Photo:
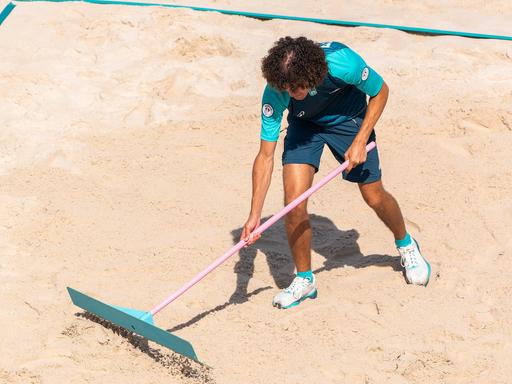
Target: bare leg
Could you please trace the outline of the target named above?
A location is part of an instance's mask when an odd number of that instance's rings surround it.
[[[398,203],[392,195],[384,189],[382,181],[378,181],[373,183],[363,184],[359,184],[360,191],[366,203],[375,211],[378,216],[391,231],[393,234],[396,240],[403,239],[406,235],[405,223]]]
[[[286,230],[289,244],[294,260],[298,272],[303,272],[311,269],[311,243],[312,233],[309,220],[309,216],[307,212],[307,199],[286,215],[285,220]],[[312,186],[315,170],[311,165],[305,164],[286,164],[283,168],[283,177],[285,197],[285,205],[291,202]]]

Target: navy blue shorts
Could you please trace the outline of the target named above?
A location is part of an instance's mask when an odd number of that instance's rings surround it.
[[[348,149],[352,143],[362,123],[362,118],[357,117],[348,121],[332,127],[322,127],[307,121],[292,118],[288,120],[289,125],[287,131],[284,143],[284,151],[282,157],[282,164],[310,164],[318,171],[323,150],[325,144],[327,145],[337,160],[341,163],[344,161],[344,154]],[[352,169],[350,173],[343,173],[343,178],[349,181],[359,183],[369,183],[377,181],[381,179],[381,172],[377,147],[368,153],[366,162]],[[370,135],[368,142],[377,140],[374,131]]]

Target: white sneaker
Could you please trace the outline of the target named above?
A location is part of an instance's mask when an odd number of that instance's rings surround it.
[[[296,276],[289,287],[286,288],[275,296],[273,300],[273,306],[282,309],[286,309],[290,308],[299,304],[304,300],[308,298],[313,299],[317,297],[317,290],[316,279],[313,274],[313,281],[310,281],[309,279]]]
[[[412,239],[412,243],[407,246],[397,248],[401,257],[401,264],[405,269],[406,279],[409,284],[421,285],[426,286],[429,282],[431,271],[430,263],[421,255],[419,246],[416,240]]]

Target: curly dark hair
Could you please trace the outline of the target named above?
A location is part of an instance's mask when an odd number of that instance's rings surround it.
[[[273,46],[268,52],[267,56],[263,57],[261,67],[263,74],[269,85],[283,92],[288,87],[292,90],[302,87],[310,89],[320,85],[327,73],[327,66],[324,53],[319,44],[302,36],[295,38],[287,36],[275,42]]]

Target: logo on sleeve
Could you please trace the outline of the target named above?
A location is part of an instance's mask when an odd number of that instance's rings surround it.
[[[367,79],[369,75],[369,71],[368,67],[365,67],[362,72],[361,78],[363,81],[367,80]]]
[[[272,116],[274,112],[273,107],[269,104],[264,104],[262,108],[262,112],[265,117],[270,117]]]

